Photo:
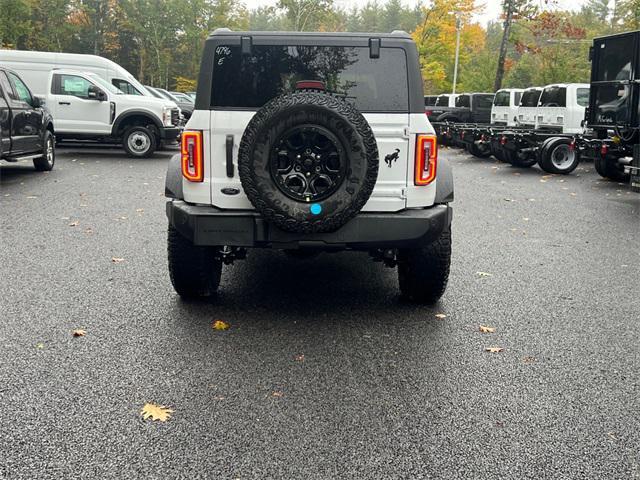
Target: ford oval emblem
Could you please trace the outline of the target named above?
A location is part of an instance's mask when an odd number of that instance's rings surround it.
[[[221,189],[221,192],[226,195],[236,195],[240,193],[240,189],[234,188],[225,188]]]

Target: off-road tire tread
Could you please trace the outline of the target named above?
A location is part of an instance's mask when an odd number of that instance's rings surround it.
[[[238,170],[244,191],[251,203],[264,217],[269,222],[286,231],[304,233],[315,233],[335,231],[356,215],[364,206],[372,194],[378,176],[379,158],[376,140],[372,130],[365,118],[355,107],[343,99],[330,94],[317,91],[303,90],[274,98],[258,111],[250,121],[244,132],[238,154]],[[276,117],[280,111],[288,109],[298,105],[304,105],[324,107],[342,116],[357,132],[362,137],[366,152],[367,162],[369,166],[361,187],[349,205],[334,214],[330,214],[316,220],[299,221],[287,215],[265,200],[260,192],[258,179],[252,166],[251,155],[260,130],[265,127],[266,119]]]
[[[403,296],[412,301],[424,304],[435,304],[445,292],[449,277],[451,257],[451,230],[444,230],[437,240],[420,248],[414,249],[400,250],[398,261],[398,274],[400,290]]]
[[[169,224],[168,231],[167,244],[169,273],[172,284],[175,290],[183,299],[194,299],[208,297],[215,295],[219,287],[222,269],[222,261],[216,257],[216,249],[212,247],[196,246]]]

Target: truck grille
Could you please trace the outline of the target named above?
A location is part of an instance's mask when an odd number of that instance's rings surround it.
[[[180,115],[179,113],[179,109],[176,108],[171,110],[171,124],[174,126],[178,126],[179,124],[179,119]]]

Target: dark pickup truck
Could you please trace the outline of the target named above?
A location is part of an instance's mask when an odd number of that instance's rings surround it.
[[[43,171],[48,171],[53,168],[55,161],[55,141],[52,117],[39,97],[33,96],[30,90],[17,74],[0,66],[0,160],[15,162],[23,160],[32,160],[36,170]]]
[[[458,96],[455,100],[455,107],[442,108],[442,112],[435,120],[439,122],[462,123],[490,123],[492,102],[493,104],[494,94],[490,93],[466,93]]]

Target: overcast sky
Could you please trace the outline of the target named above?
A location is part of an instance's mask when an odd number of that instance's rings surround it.
[[[484,24],[491,20],[498,18],[501,7],[501,0],[479,0],[475,3],[484,5],[484,13],[478,16],[478,20]],[[547,4],[554,4],[563,9],[579,9],[587,0],[535,0],[540,4],[541,8],[549,8]],[[367,0],[333,0],[336,5],[348,8],[355,6],[361,6],[365,4]],[[275,5],[278,0],[245,0],[245,4],[250,8],[254,8],[260,6],[271,5]],[[404,5],[415,5],[418,0],[401,0]],[[377,0],[381,3],[385,3],[385,0]]]

